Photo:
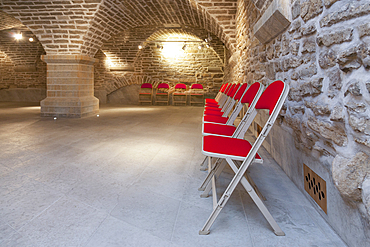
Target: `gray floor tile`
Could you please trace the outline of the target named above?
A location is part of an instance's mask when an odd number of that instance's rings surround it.
[[[170,241],[165,240],[155,236],[146,231],[122,221],[110,216],[99,226],[99,227],[93,235],[85,246],[88,247],[108,247],[112,246],[123,247],[127,246],[128,247],[137,246],[143,247],[148,246],[146,247],[158,246],[169,247],[173,246]]]
[[[277,237],[244,189],[239,185],[214,223],[208,236],[200,236],[198,232],[212,212],[212,197],[200,198],[201,193],[198,188],[208,172],[198,170],[204,157],[202,153],[201,122],[203,107],[144,106],[101,106],[99,117],[93,116],[80,119],[40,118],[40,107],[23,103],[0,103],[0,174],[0,246],[168,246],[172,247],[191,246],[346,246],[343,242],[309,203],[303,201],[308,199],[301,193],[264,149],[260,153],[266,159],[263,165],[254,164],[249,169],[251,176],[267,199],[266,205],[287,236]],[[219,197],[232,178],[233,173],[228,167],[217,180]]]
[[[146,231],[157,237],[170,241],[180,205],[180,201],[158,194],[146,189],[137,189],[133,186],[125,191],[120,198],[120,202],[113,210],[111,213],[112,216]]]
[[[22,228],[19,233],[30,238],[40,246],[79,246],[88,241],[89,237],[92,235],[107,216],[107,214],[103,211],[95,209],[77,201],[71,199],[67,197],[63,197],[45,211],[31,222]]]

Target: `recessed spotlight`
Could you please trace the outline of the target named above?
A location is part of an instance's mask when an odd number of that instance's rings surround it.
[[[34,38],[30,37],[29,40],[29,42],[33,42],[34,40]]]
[[[142,49],[143,47],[144,46],[140,45],[139,44],[138,49]]]
[[[54,120],[57,120],[57,117],[54,117]]]
[[[97,117],[99,117],[99,114],[97,114]]]

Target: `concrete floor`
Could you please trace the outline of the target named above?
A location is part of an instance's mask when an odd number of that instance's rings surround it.
[[[266,205],[287,236],[275,236],[272,230],[245,191],[239,187],[212,226],[210,236],[197,235],[212,210],[212,198],[200,198],[198,188],[206,173],[199,170],[199,165],[203,158],[201,151],[201,123],[202,107],[147,106],[103,106],[100,110],[100,115],[81,119],[57,119],[40,117],[40,107],[28,104],[0,103],[0,246],[165,246],[346,246],[304,197],[265,150],[260,151],[266,163],[252,165],[249,170],[252,177],[267,200]],[[218,181],[221,192],[231,178],[231,174],[225,172]]]

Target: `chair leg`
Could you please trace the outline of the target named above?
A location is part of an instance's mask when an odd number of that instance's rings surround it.
[[[231,196],[237,185],[240,181],[242,177],[243,176],[240,176],[241,171],[238,171],[233,178],[229,184],[227,188],[214,208],[210,216],[203,227],[199,232],[200,235],[206,235],[210,233],[210,228],[213,224],[219,214]],[[226,160],[229,164],[230,159],[227,158]]]
[[[254,182],[253,180],[248,173],[247,171],[246,176],[248,181],[251,185],[257,194],[260,198],[261,200],[266,201],[266,199],[260,191],[257,186]]]
[[[207,161],[207,156],[206,156],[200,165],[201,166],[200,170],[203,171],[207,170],[208,168],[206,161]]]
[[[260,210],[274,230],[275,234],[279,236],[284,236],[285,234],[277,224],[261,200],[247,180],[245,179],[243,175],[251,162],[248,163],[238,169],[230,158],[226,158],[226,160],[231,167],[235,173],[235,175],[229,184],[227,188],[214,208],[210,216],[203,227],[199,232],[200,235],[206,235],[210,233],[210,228],[225,205],[231,196],[239,182],[241,182],[243,186],[247,191]]]
[[[242,185],[246,190],[259,209],[273,229],[275,234],[278,236],[285,236],[285,234],[282,230],[278,225],[270,213],[265,205],[262,200],[263,196],[261,198],[254,189],[253,187],[248,180],[244,177],[242,177],[240,181]],[[231,159],[227,158],[226,159],[226,160],[234,172],[237,173],[239,169],[237,168],[235,164]]]
[[[206,187],[200,197],[205,198],[209,196],[209,192],[210,192],[212,188],[212,184],[208,182],[208,185],[207,183]],[[222,172],[224,168],[226,165],[226,163],[222,162],[221,163],[221,164],[218,169],[217,167],[215,173],[216,178],[218,178]]]
[[[208,171],[209,171],[207,176],[204,180],[202,184],[198,190],[200,191],[204,191],[207,186],[210,182],[212,178],[215,174],[217,170],[219,167],[220,163],[220,159],[217,159],[214,165],[213,166],[209,166],[208,164]],[[212,157],[209,157],[209,161],[211,158]]]

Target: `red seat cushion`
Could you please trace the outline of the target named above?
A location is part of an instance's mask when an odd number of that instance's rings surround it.
[[[209,123],[204,123],[204,130],[203,128],[204,133],[210,134],[214,134],[228,136],[232,136],[236,129],[236,126],[224,125]]]
[[[219,123],[226,124],[228,120],[228,117],[223,117],[211,115],[207,115],[203,117],[205,122],[210,122]]]
[[[213,103],[217,104],[218,103],[215,99],[211,99],[207,98],[206,101],[206,103]]]
[[[203,113],[205,114],[203,115],[221,116],[220,117],[223,115],[223,112],[219,111],[207,111]]]
[[[209,111],[210,112],[220,112],[222,109],[221,108],[207,107],[205,108],[205,112]]]
[[[243,139],[238,139],[229,137],[209,136],[204,136],[203,139],[203,151],[214,153],[227,155],[234,156],[246,157],[253,146],[247,141]],[[261,158],[257,153],[255,158],[260,159],[262,159]]]
[[[208,102],[207,101],[206,106],[217,106],[218,108],[219,104],[216,102]]]

